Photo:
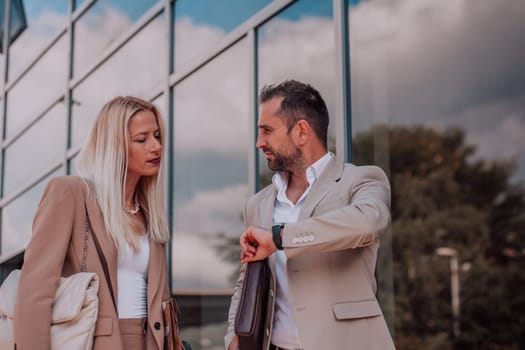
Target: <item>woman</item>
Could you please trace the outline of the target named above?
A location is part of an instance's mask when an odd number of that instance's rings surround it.
[[[146,101],[132,97],[117,97],[107,103],[98,116],[79,158],[79,176],[65,176],[52,179],[46,187],[33,223],[33,235],[25,253],[18,291],[16,307],[14,325],[17,350],[47,350],[51,349],[50,338],[51,309],[59,278],[81,271],[86,213],[90,219],[91,235],[96,235],[106,260],[111,287],[108,283],[92,236],[88,236],[87,271],[97,273],[100,283],[98,316],[93,345],[94,350],[118,349],[163,350],[164,332],[161,302],[168,298],[166,246],[168,231],[165,214],[162,162],[162,148],[165,137],[165,129],[162,117],[156,107]]]

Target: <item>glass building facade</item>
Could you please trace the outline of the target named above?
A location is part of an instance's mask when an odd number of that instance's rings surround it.
[[[169,127],[166,160],[169,178],[166,184],[172,241],[169,248],[171,288],[181,307],[182,336],[197,350],[222,350],[229,302],[239,267],[238,238],[243,229],[242,212],[245,199],[270,181],[271,174],[255,148],[258,92],[265,85],[291,78],[311,83],[324,95],[330,114],[329,147],[339,159],[359,164],[376,164],[385,170],[392,184],[392,226],[382,243],[377,271],[378,295],[398,350],[466,349],[519,350],[525,347],[525,241],[525,2],[521,0],[154,0],[1,0],[0,107],[0,278],[22,264],[24,248],[31,236],[31,222],[46,182],[53,176],[75,173],[75,159],[101,106],[115,95],[135,95],[152,101],[161,109]],[[15,35],[12,28],[24,17],[26,27]],[[352,349],[351,344],[341,344],[341,349]]]

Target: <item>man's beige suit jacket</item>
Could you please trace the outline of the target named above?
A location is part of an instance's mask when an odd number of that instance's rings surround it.
[[[376,282],[374,274],[380,237],[387,231],[390,221],[390,187],[387,177],[381,169],[375,166],[358,166],[342,163],[332,158],[311,189],[304,203],[297,223],[286,224],[283,233],[283,245],[287,260],[286,268],[291,301],[298,331],[304,350],[328,349],[333,350],[387,350],[395,348],[384,318],[376,297]],[[273,223],[273,210],[277,192],[271,184],[249,199],[245,208],[245,225],[270,229]],[[271,337],[276,288],[275,271],[275,256],[271,255],[269,261],[272,278],[266,325],[264,350],[268,350]],[[245,266],[243,265],[230,303],[228,332],[225,338],[226,347],[234,337],[234,321],[243,281]]]

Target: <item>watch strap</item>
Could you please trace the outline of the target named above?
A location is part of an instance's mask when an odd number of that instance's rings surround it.
[[[283,223],[277,223],[272,226],[272,238],[275,245],[278,250],[283,250],[282,239],[282,228],[283,230],[285,224]]]

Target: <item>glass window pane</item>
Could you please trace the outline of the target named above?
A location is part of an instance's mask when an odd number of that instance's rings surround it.
[[[167,67],[166,47],[164,39],[165,27],[165,16],[161,14],[144,28],[113,56],[81,83],[73,92],[72,147],[78,147],[82,145],[91,127],[93,121],[103,105],[112,98],[118,95],[134,95],[147,100],[162,88],[161,84],[166,77]]]
[[[59,161],[65,152],[66,140],[66,109],[63,102],[58,102],[51,110],[5,150],[4,183],[4,193],[8,193],[30,180],[48,167],[54,162]]]
[[[63,36],[31,69],[8,93],[7,102],[6,134],[8,138],[17,132],[29,122],[33,120],[49,106],[54,98],[65,91],[67,79],[67,37]]]
[[[78,154],[71,158],[70,161],[70,174],[73,175],[78,175],[77,167],[78,163]]]
[[[159,110],[162,116],[164,116],[165,119],[169,118],[168,117],[166,109],[166,96],[163,94],[161,94],[153,100],[151,101]]]
[[[63,168],[59,168],[50,175],[26,192],[11,202],[2,209],[2,219],[1,244],[2,250],[0,253],[1,256],[6,256],[15,251],[22,249],[28,242],[31,236],[32,230],[32,223],[36,210],[44,189],[50,178],[64,174]]]
[[[525,57],[525,46],[517,44],[523,42],[525,6],[524,1],[456,0],[431,1],[405,0],[388,1],[372,0],[349,2],[349,23],[352,105],[353,155],[355,163],[377,163],[389,171],[392,184],[392,229],[394,269],[396,343],[404,345],[399,349],[477,349],[518,349],[524,345],[525,325],[522,320],[525,309],[525,296],[510,291],[522,288],[525,277],[525,72],[522,68]]]
[[[79,6],[82,6],[83,2],[84,4],[86,0],[74,0],[74,5],[75,7],[73,8],[77,9],[81,7]]]
[[[227,256],[217,259],[219,252],[218,245],[227,243],[232,238],[238,239],[243,227],[242,218],[242,210],[248,191],[248,183],[247,150],[254,146],[248,144],[248,129],[249,114],[248,105],[247,50],[246,41],[241,41],[193,75],[176,86],[174,90],[175,101],[173,138],[174,138],[174,228],[175,240],[173,258],[174,288],[232,288],[233,277],[237,272],[238,258],[231,262]],[[202,263],[195,266],[194,261],[209,261],[210,265]],[[189,249],[188,246],[201,246],[198,250]],[[226,197],[229,205],[223,205]],[[204,265],[210,268],[201,269]]]
[[[334,113],[335,107],[334,96],[335,88],[334,27],[332,15],[332,0],[305,0],[295,3],[260,27],[257,32],[258,36],[259,90],[265,85],[278,83],[288,79],[293,79],[309,83],[320,92],[327,105],[330,117],[330,121],[328,133],[328,147],[331,151],[335,151],[335,117]],[[259,187],[261,188],[270,183],[272,174],[266,165],[265,157],[259,157]]]
[[[241,0],[225,0],[221,1],[211,0],[203,0],[199,1],[191,0],[179,0],[175,1],[174,12],[175,21],[174,34],[174,46],[175,68],[176,71],[197,56],[216,44],[232,30],[270,2],[272,0],[253,0],[249,1]]]
[[[134,23],[138,19],[159,0],[140,0],[136,1],[104,0],[99,0],[78,20],[74,23],[74,38],[75,42],[74,49],[74,76],[86,69],[89,64],[94,62],[103,52],[107,48],[124,34]]]
[[[10,79],[15,78],[21,71],[25,67],[41,52],[43,48],[49,44],[52,39],[60,30],[65,29],[68,17],[68,0],[59,0],[55,1],[41,0],[22,1],[25,12],[27,27],[15,41],[11,45],[9,51],[9,75]],[[56,64],[65,71],[67,66]]]
[[[242,212],[248,193],[248,152],[253,146],[249,141],[248,71],[248,44],[243,40],[232,47],[195,73],[174,87],[174,124],[173,231],[172,267],[173,287],[177,295],[183,294],[182,309],[189,308],[186,326],[183,331],[183,338],[194,344],[201,344],[203,349],[218,349],[223,347],[223,339],[227,326],[225,317],[230,300],[229,296],[237,278],[239,265],[239,251],[238,238],[243,229]],[[195,296],[203,293],[211,296],[202,298]],[[197,305],[191,300],[199,300]]]
[[[4,80],[3,76],[4,72],[4,66],[5,59],[3,53],[0,53],[0,74],[2,74],[2,76],[0,78],[0,91],[3,91],[4,85]]]

